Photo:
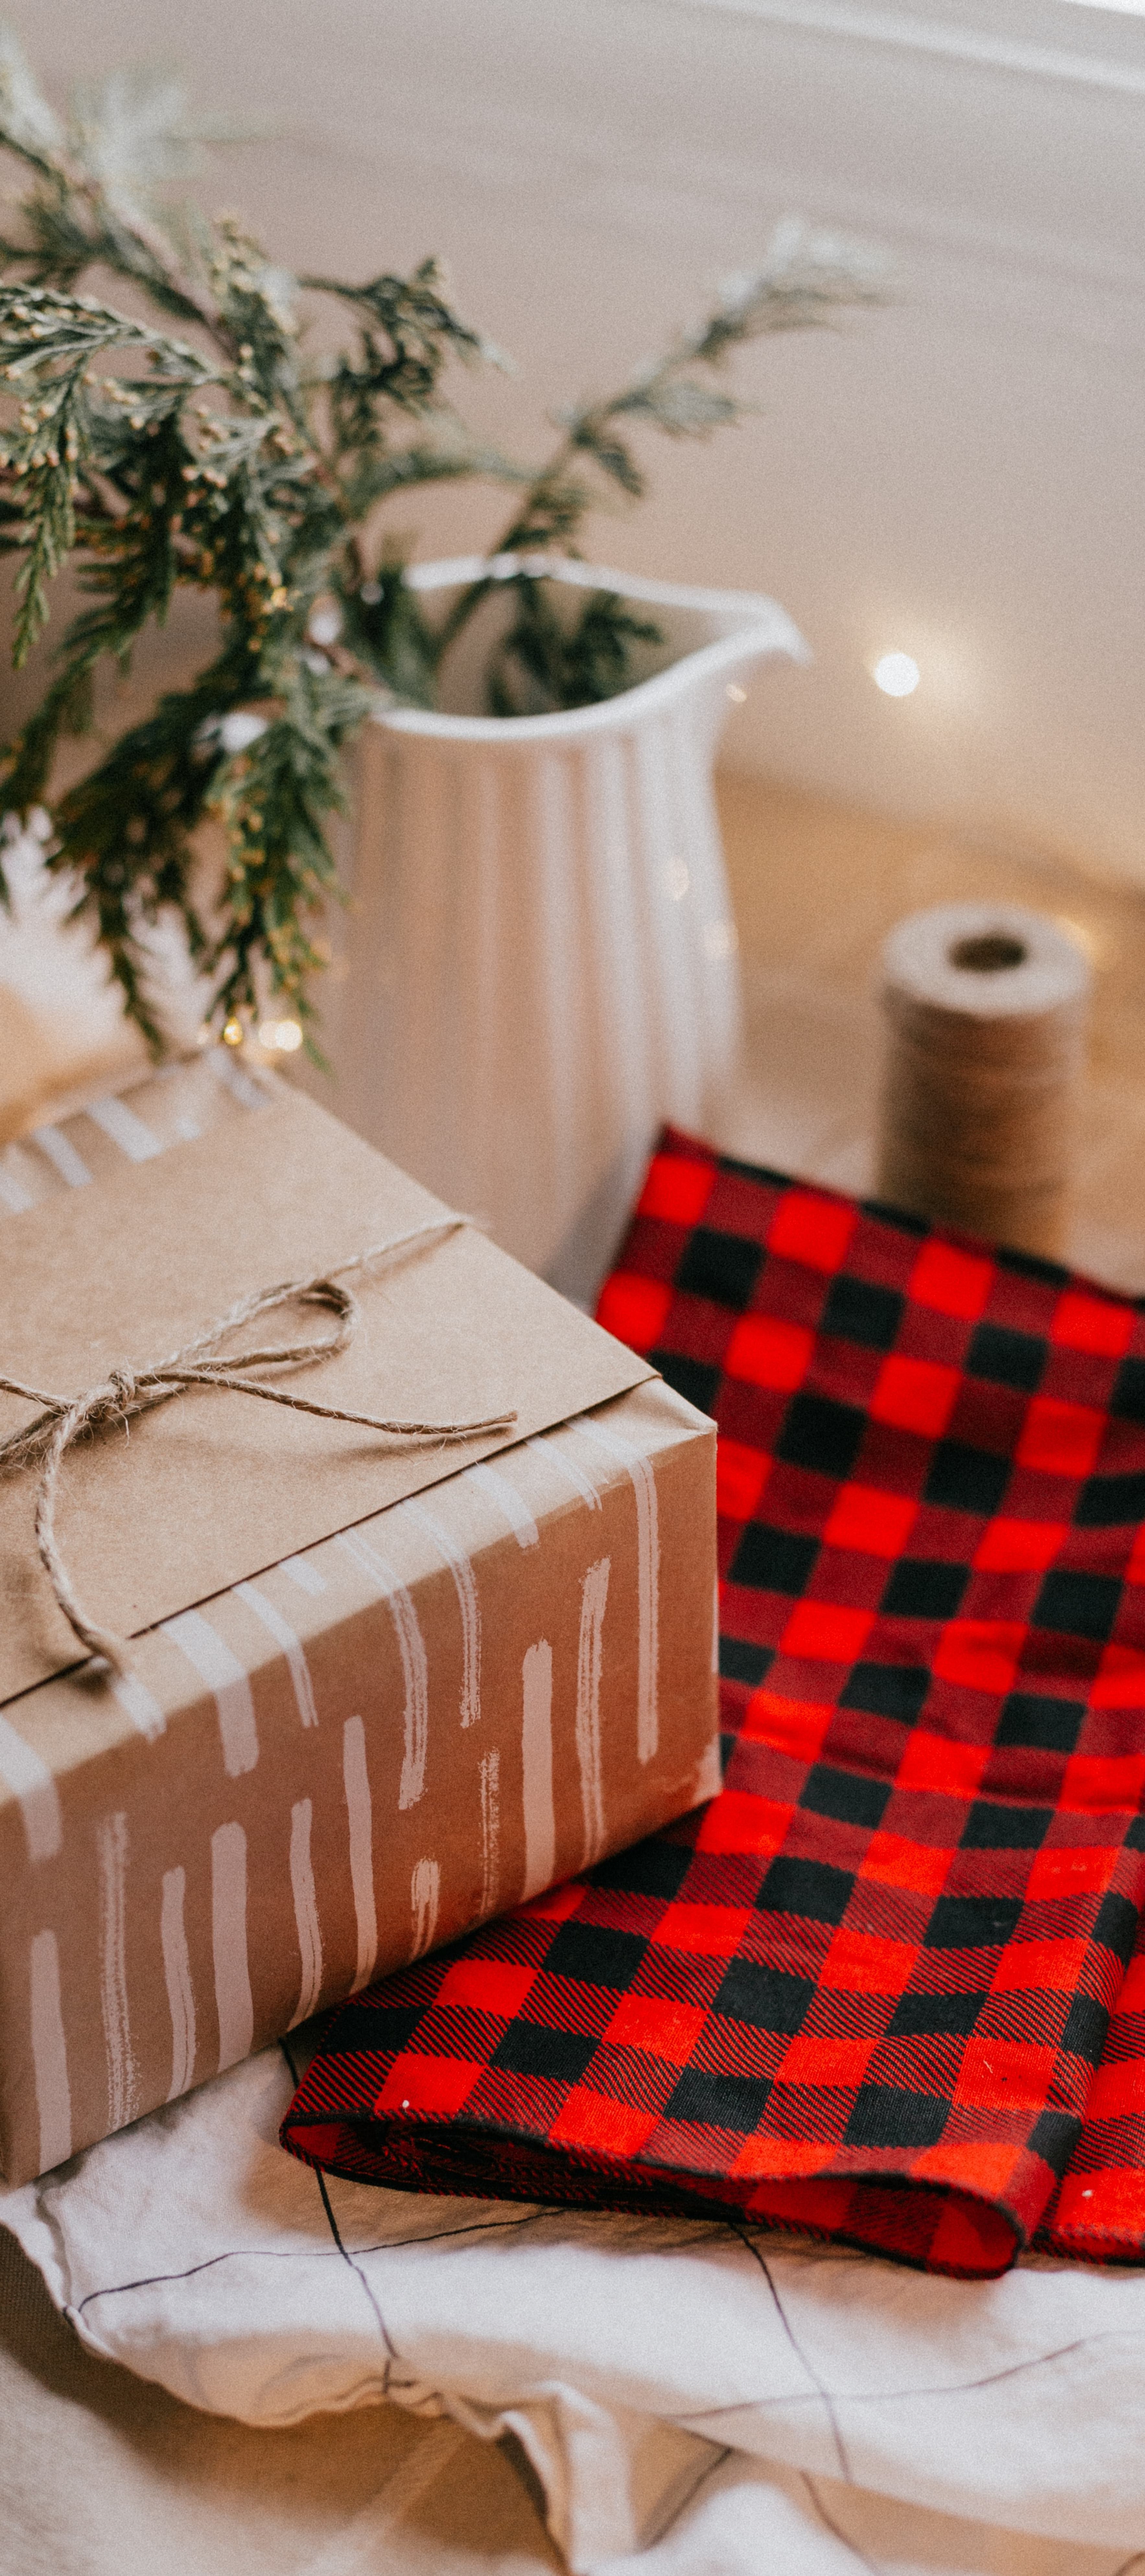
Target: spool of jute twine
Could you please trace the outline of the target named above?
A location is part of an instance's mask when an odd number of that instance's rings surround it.
[[[938,907],[909,916],[894,928],[882,949],[881,1000],[887,1034],[879,1134],[878,1193],[886,1202],[1020,1249],[1058,1257],[1064,1247],[1075,1153],[1078,1099],[1090,989],[1090,967],[1079,945],[1049,918],[1015,907],[965,904]]]

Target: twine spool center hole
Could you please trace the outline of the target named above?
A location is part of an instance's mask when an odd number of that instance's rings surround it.
[[[991,974],[1014,969],[1026,962],[1028,954],[1027,946],[1011,933],[995,931],[969,936],[955,943],[948,951],[949,963],[958,969],[976,974]]]

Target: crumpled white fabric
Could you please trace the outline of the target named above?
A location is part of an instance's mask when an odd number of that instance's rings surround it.
[[[389,2398],[424,2415],[447,2415],[489,2440],[513,2434],[541,2484],[552,2537],[579,2576],[839,2576],[857,2566],[896,2576],[1119,2576],[1145,2548],[1145,2275],[1033,2262],[990,2284],[940,2281],[837,2249],[810,2250],[730,2227],[407,2195],[315,2176],[277,2144],[293,2081],[282,2053],[272,2049],[33,2184],[0,2194],[0,2211],[86,2344],[195,2406],[268,2428]]]

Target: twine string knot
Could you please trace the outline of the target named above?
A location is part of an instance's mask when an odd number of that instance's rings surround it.
[[[220,1387],[334,1421],[350,1423],[402,1438],[452,1441],[510,1429],[518,1418],[512,1409],[481,1419],[429,1421],[364,1414],[312,1400],[250,1373],[254,1370],[292,1370],[331,1359],[348,1346],[362,1317],[358,1300],[343,1280],[387,1257],[464,1227],[471,1220],[452,1214],[376,1244],[346,1263],[305,1280],[283,1282],[244,1297],[186,1346],[150,1368],[116,1364],[102,1382],[75,1398],[61,1398],[0,1374],[0,1388],[40,1407],[34,1418],[0,1443],[0,1469],[42,1462],[35,1514],[36,1548],[58,1605],[80,1644],[122,1676],[130,1669],[126,1642],[96,1621],[78,1597],[59,1544],[55,1524],[60,1471],[68,1449],[84,1433],[121,1424],[128,1431],[131,1420],[195,1387]],[[221,1346],[238,1327],[289,1305],[316,1306],[335,1316],[334,1330],[307,1340],[229,1354]]]

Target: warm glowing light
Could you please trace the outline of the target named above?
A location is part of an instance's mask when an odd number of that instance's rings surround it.
[[[683,901],[688,892],[690,881],[688,868],[685,862],[677,857],[669,861],[665,873],[665,880],[668,893],[671,899],[676,902]]]
[[[737,684],[728,684],[726,688],[726,696],[734,704],[741,704],[746,702],[747,692]]]
[[[290,1053],[297,1051],[303,1043],[303,1032],[298,1022],[291,1019],[262,1022],[258,1029],[258,1038],[261,1045],[268,1050]]]
[[[883,655],[874,666],[872,676],[881,691],[891,697],[905,697],[913,693],[919,684],[920,676],[919,666],[910,655],[900,651],[894,651]]]
[[[244,1035],[242,1023],[236,1018],[230,1018],[225,1023],[222,1030],[222,1038],[224,1043],[232,1047],[236,1047],[242,1044]]]

